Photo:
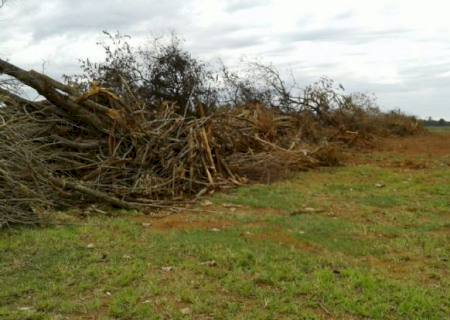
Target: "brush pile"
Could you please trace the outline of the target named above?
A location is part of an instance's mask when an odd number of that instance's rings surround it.
[[[142,210],[153,209],[218,189],[243,184],[249,179],[266,179],[265,175],[278,169],[303,169],[336,162],[334,154],[330,152],[330,160],[323,156],[329,146],[310,148],[299,139],[297,119],[274,111],[257,104],[240,108],[225,108],[207,116],[185,116],[175,112],[176,106],[171,103],[162,103],[158,109],[148,109],[130,93],[122,98],[107,90],[94,85],[85,94],[34,71],[27,72],[0,59],[0,72],[11,76],[34,89],[47,100],[32,102],[5,90],[0,91],[0,100],[5,104],[0,110],[0,225],[12,223],[34,223],[50,209],[82,206],[91,203],[106,203],[121,208]]]
[[[195,105],[187,98],[185,108],[179,108],[183,101],[170,102],[163,100],[151,105],[122,77],[120,91],[95,82],[86,87],[64,84],[35,71],[26,71],[0,59],[0,73],[36,90],[45,100],[30,101],[0,86],[0,169],[0,226],[18,223],[38,223],[51,210],[85,206],[89,204],[105,204],[121,208],[149,211],[178,204],[188,199],[218,190],[243,184],[250,180],[270,181],[290,171],[338,164],[338,149],[367,138],[357,126],[362,124],[355,112],[342,108],[328,108],[315,111],[311,108],[294,111],[270,106],[262,100],[214,108],[206,113],[201,102]],[[320,101],[309,98],[304,104]],[[379,115],[369,118],[371,124]]]

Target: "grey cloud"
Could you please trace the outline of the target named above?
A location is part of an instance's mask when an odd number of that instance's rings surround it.
[[[380,106],[386,110],[399,108],[407,113],[416,115],[425,118],[429,116],[450,119],[450,109],[448,101],[450,101],[450,77],[443,78],[438,75],[445,71],[450,70],[450,63],[439,63],[420,66],[416,66],[400,67],[399,73],[402,80],[399,84],[362,83],[348,79],[344,82],[344,86],[351,91],[367,92],[368,91],[376,93]]]
[[[189,34],[193,52],[197,54],[212,52],[219,52],[226,50],[235,50],[248,48],[266,43],[267,40],[264,32],[267,27],[264,22],[256,21],[248,23],[238,21],[236,22],[219,23],[212,28],[205,28],[190,30]]]
[[[252,35],[246,36],[230,36],[225,35],[225,36],[211,38],[206,41],[196,41],[194,51],[200,52],[209,51],[215,51],[219,52],[224,50],[237,49],[242,49],[250,47],[259,45],[264,43],[264,38]]]
[[[353,11],[351,10],[347,10],[349,11],[346,11],[336,15],[333,19],[336,20],[345,20],[349,19],[353,17]]]
[[[271,0],[231,0],[233,1],[228,1],[227,5],[225,7],[225,11],[229,13],[233,13],[238,11],[250,9],[257,7],[263,6],[271,2],[269,1]]]
[[[399,108],[407,113],[416,115],[422,118],[426,118],[430,116],[434,118],[444,118],[450,121],[450,109],[448,103],[450,100],[450,91],[444,91],[434,88],[426,88],[419,90],[406,92],[398,92],[382,93],[378,95],[380,103],[387,109]]]
[[[268,48],[264,48],[261,52],[261,54],[268,57],[275,56],[286,56],[286,52],[291,52],[296,49],[296,45],[293,43],[289,43],[277,42],[277,43]]]
[[[303,41],[317,41],[340,42],[352,43],[356,44],[365,43],[377,40],[402,36],[404,36],[410,32],[406,29],[376,30],[364,30],[360,28],[324,28],[322,29],[315,29],[311,30],[290,32],[283,35],[283,39],[286,41],[302,42]]]
[[[450,72],[450,61],[443,61],[445,62],[432,63],[419,65],[415,64],[411,64],[400,67],[400,71],[402,75],[409,79],[416,79],[421,80],[433,78],[443,79],[439,76],[446,72]]]
[[[198,28],[195,30],[191,30],[191,34],[195,36],[209,40],[222,37],[239,37],[245,34],[255,34],[255,36],[259,36],[265,32],[265,31],[270,25],[263,21],[229,21],[225,22],[219,22],[214,25],[214,28]]]
[[[364,61],[367,56],[368,44],[384,40],[407,39],[412,43],[427,41],[423,48],[435,48],[439,43],[440,56],[444,57],[450,50],[447,46],[448,32],[437,32],[432,37],[425,33],[387,27],[374,30],[368,25],[359,28],[356,24],[357,11],[341,9],[318,29],[312,28],[318,17],[310,12],[300,13],[296,18],[297,31],[274,31],[270,29],[273,23],[269,17],[261,18],[252,14],[271,2],[267,0],[222,1],[226,18],[204,24],[197,23],[196,2],[192,0],[94,0],[19,0],[10,2],[0,12],[0,54],[12,58],[15,54],[21,56],[22,66],[38,68],[40,59],[47,58],[36,51],[28,58],[20,54],[20,48],[46,48],[46,55],[61,57],[50,61],[47,71],[54,75],[73,72],[77,67],[76,54],[62,54],[71,43],[84,44],[83,40],[92,41],[102,30],[117,31],[129,34],[139,42],[152,32],[159,34],[173,30],[187,39],[188,48],[199,57],[215,55],[225,59],[250,53],[258,54],[263,61],[275,63],[282,70],[293,70],[300,85],[305,85],[324,75],[331,75],[339,69],[336,61],[356,55]],[[436,59],[426,65],[417,61],[399,61],[397,67],[401,83],[390,84],[366,83],[355,79],[349,74],[342,74],[337,80],[350,90],[375,92],[380,98],[380,103],[390,107],[401,107],[421,115],[446,116],[450,118],[448,102],[450,98],[450,78],[441,76],[450,69],[450,61],[446,59]],[[302,59],[301,42],[328,42],[333,49],[333,42],[351,48],[345,57],[332,56],[321,64],[315,64]],[[86,52],[79,52],[82,59],[93,54],[87,45]],[[373,63],[385,63],[375,57]],[[251,16],[255,19],[233,19]],[[48,51],[50,43],[56,47]]]
[[[103,30],[119,30],[125,32],[132,30],[140,24],[151,24],[156,25],[157,21],[160,25],[169,26],[184,25],[187,17],[183,16],[183,10],[187,5],[185,1],[159,1],[155,0],[147,1],[142,0],[128,1],[116,1],[99,0],[94,2],[86,0],[79,1],[59,0],[47,1],[44,6],[40,5],[41,1],[31,0],[26,2],[14,18],[15,24],[20,26],[20,30],[15,30],[23,32],[27,30],[32,33],[34,41],[42,41],[49,37],[65,34],[79,34],[89,32],[99,32]],[[41,11],[48,6],[48,12]]]

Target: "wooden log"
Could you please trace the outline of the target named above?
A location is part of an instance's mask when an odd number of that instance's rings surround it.
[[[37,71],[29,72],[15,66],[4,60],[0,59],[0,74],[6,74],[13,77],[26,85],[31,87],[56,106],[63,108],[71,117],[84,122],[105,133],[110,133],[104,126],[104,123],[96,115],[89,112],[82,106],[77,104],[68,96],[58,92],[54,86],[55,82],[52,78],[50,82],[48,77],[41,75],[37,77]]]
[[[142,205],[137,204],[122,200],[108,194],[104,192],[90,188],[80,183],[75,182],[67,179],[52,177],[54,176],[47,175],[48,179],[57,186],[63,189],[67,189],[68,188],[97,199],[101,200],[105,202],[121,208],[133,210],[137,210],[142,209]]]

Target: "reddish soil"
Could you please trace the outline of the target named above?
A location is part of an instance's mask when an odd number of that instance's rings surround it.
[[[223,206],[217,206],[215,205],[203,207],[199,207],[198,210],[188,209],[184,212],[176,214],[168,214],[165,217],[163,212],[159,213],[160,217],[148,216],[137,216],[129,218],[146,227],[160,231],[173,229],[178,230],[223,230],[233,226],[237,223],[231,220],[237,216],[260,216],[263,222],[264,216],[285,215],[285,213],[275,209],[267,208],[251,208],[239,205],[226,204]],[[262,226],[264,223],[260,223],[259,219],[253,222],[244,224],[250,228]]]
[[[229,221],[217,219],[210,214],[199,212],[193,213],[186,213],[170,215],[162,218],[156,219],[151,216],[138,216],[133,218],[134,221],[141,223],[144,227],[148,227],[154,230],[169,230],[173,229],[180,230],[222,230],[230,227],[234,224]]]
[[[431,168],[437,165],[436,160],[440,166],[443,161],[450,165],[450,134],[446,133],[428,133],[409,137],[391,137],[381,139],[375,143],[372,149],[364,149],[356,151],[350,151],[347,155],[347,159],[346,163],[352,165],[359,165],[369,163],[378,165],[384,167],[388,167],[410,169],[414,170]]]
[[[416,136],[401,138],[387,138],[382,140],[377,149],[384,151],[402,154],[403,155],[435,157],[446,156],[450,155],[450,135],[446,133],[431,133]]]
[[[309,243],[300,240],[294,237],[289,234],[284,230],[280,230],[278,231],[271,231],[271,232],[255,234],[255,235],[251,234],[245,235],[247,238],[256,240],[261,241],[268,241],[272,242],[289,247],[292,247],[301,251],[313,252],[318,253],[321,249]]]

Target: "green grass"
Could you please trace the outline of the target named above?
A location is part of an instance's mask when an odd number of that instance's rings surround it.
[[[431,132],[441,132],[446,133],[450,132],[450,126],[428,126],[425,128]]]
[[[418,170],[379,167],[373,164],[319,170],[301,173],[289,180],[269,185],[254,185],[212,197],[214,213],[189,215],[190,228],[163,229],[158,227],[163,221],[154,221],[141,216],[93,217],[79,221],[80,225],[4,230],[0,235],[0,319],[440,319],[448,319],[450,312],[450,261],[450,167],[439,166]],[[240,205],[233,209],[222,207],[223,203]],[[149,221],[153,226],[144,226],[141,221]],[[317,210],[310,213],[301,209],[312,208]],[[175,216],[171,219],[187,222]],[[223,226],[213,230],[212,225]]]

